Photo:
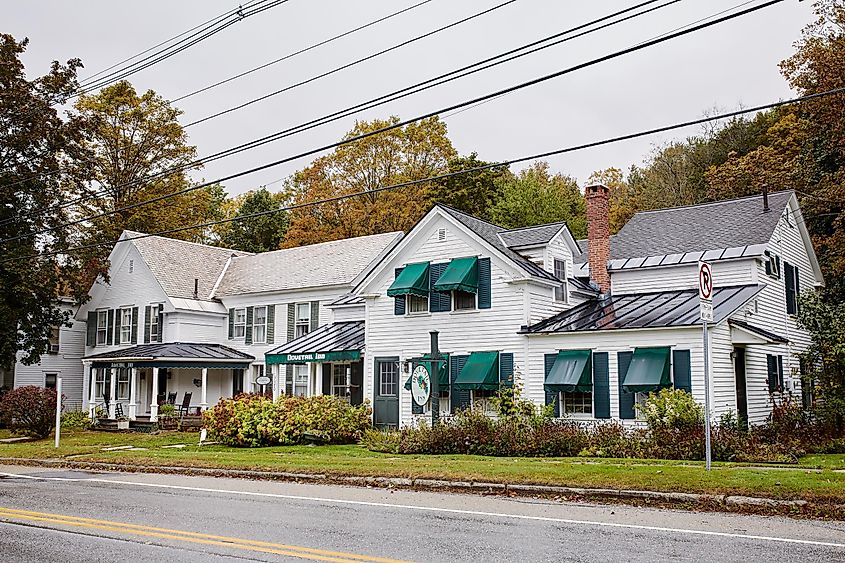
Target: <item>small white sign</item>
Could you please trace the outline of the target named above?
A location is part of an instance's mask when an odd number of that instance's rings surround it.
[[[271,383],[271,378],[267,376],[260,376],[256,378],[255,383],[258,385],[267,385]]]
[[[411,377],[411,391],[414,402],[418,405],[423,406],[428,402],[431,391],[431,378],[428,369],[423,365],[419,365],[413,370]]]
[[[700,303],[700,317],[703,321],[708,322],[714,322],[714,315],[712,302],[702,300]]]

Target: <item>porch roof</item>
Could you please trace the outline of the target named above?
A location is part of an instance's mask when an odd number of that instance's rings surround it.
[[[365,321],[348,321],[328,324],[320,327],[309,333],[282,345],[270,351],[265,354],[265,362],[269,365],[276,364],[299,363],[326,361],[356,360],[360,359],[365,340]]]
[[[139,345],[84,357],[83,360],[92,362],[94,367],[108,367],[116,363],[124,363],[131,367],[207,368],[244,368],[255,360],[254,356],[239,351],[219,344],[173,342],[175,343],[160,343]]]

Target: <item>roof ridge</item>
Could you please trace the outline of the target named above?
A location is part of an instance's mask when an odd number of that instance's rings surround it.
[[[509,229],[505,229],[502,233],[509,233],[521,231],[526,230],[548,227],[556,225],[566,225],[566,221],[562,220],[561,221],[557,221],[546,223],[528,226]]]
[[[439,202],[434,205],[444,208],[449,211],[463,215],[477,221],[484,223],[493,227],[500,230],[499,232],[508,231],[504,227],[483,219],[470,214],[448,205]]]
[[[235,258],[248,257],[257,257],[295,250],[304,249],[311,249],[322,246],[349,241],[382,236],[404,234],[404,231],[391,231],[384,233],[375,233],[367,235],[362,235],[355,237],[349,237],[305,245],[297,246],[250,254],[247,256],[239,256]]]
[[[654,213],[684,209],[721,205],[757,198],[762,198],[763,194],[756,194],[752,195],[744,196],[729,199],[692,204],[668,207],[657,209],[638,211],[635,215]],[[794,194],[795,190],[789,189],[791,190],[782,190],[774,192],[770,192],[767,196],[771,197],[776,195],[780,195],[788,193]]]
[[[122,233],[133,233],[139,235],[143,235],[142,239],[129,239],[131,241],[154,238],[203,247],[215,250],[239,253],[246,255],[250,255],[254,254],[246,251],[217,246],[174,238],[125,229]]]

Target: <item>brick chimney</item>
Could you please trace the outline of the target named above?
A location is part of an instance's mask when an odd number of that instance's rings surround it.
[[[589,263],[591,278],[598,286],[602,294],[610,294],[610,278],[607,267],[610,254],[609,209],[609,188],[601,184],[586,186],[586,210],[588,230],[588,243]]]

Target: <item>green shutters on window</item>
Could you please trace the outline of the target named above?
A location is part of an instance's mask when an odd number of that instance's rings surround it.
[[[634,393],[626,392],[623,388],[623,383],[627,374],[634,352],[618,352],[617,356],[618,362],[618,372],[619,418],[625,420],[636,419],[634,407],[635,397]]]
[[[559,392],[555,389],[544,386],[545,400],[545,405],[554,404],[554,417],[560,417],[560,409]],[[544,359],[544,381],[548,376],[552,369],[557,358],[557,354],[545,354]]]
[[[466,408],[470,405],[470,391],[455,389],[453,384],[464,367],[469,356],[460,356],[456,355],[450,357],[450,382],[452,385],[450,388],[450,408],[453,415],[458,410]]]
[[[691,394],[692,392],[691,371],[690,350],[673,350],[673,364],[674,386],[677,389],[683,390]]]
[[[131,344],[137,344],[138,338],[138,307],[133,307],[131,313],[131,333],[130,340]]]
[[[86,345],[90,347],[96,347],[97,320],[97,311],[90,311],[87,315],[86,340]]]
[[[507,386],[513,386],[514,382],[513,374],[514,370],[514,358],[512,353],[499,353],[499,377],[501,383]]]
[[[253,340],[253,318],[254,311],[253,307],[247,307],[246,310],[245,337],[244,343],[247,345],[251,345]]]
[[[770,354],[767,354],[767,381],[769,393],[775,393],[782,389],[782,357]]]
[[[266,342],[268,344],[274,344],[275,328],[275,305],[268,305],[267,309]]]
[[[310,301],[310,331],[316,330],[319,326],[319,301]]]
[[[404,315],[406,308],[406,295],[398,295],[394,297],[394,315]],[[399,280],[398,279],[402,272],[403,268],[395,268],[395,280]]]
[[[609,376],[609,360],[608,353],[604,352],[597,352],[593,354],[594,409],[594,416],[598,419],[605,419],[610,418],[610,399]]]
[[[234,338],[234,331],[235,311],[234,307],[228,310],[228,339],[231,340]]]
[[[432,289],[429,296],[429,308],[430,312],[447,312],[451,310],[451,293],[436,291]],[[430,287],[433,287],[447,267],[449,263],[432,263],[429,269],[429,279]]]
[[[478,261],[478,309],[487,309],[491,308],[491,267],[490,258],[480,258]]]
[[[107,327],[106,344],[111,346],[114,341],[114,333],[116,329],[115,321],[115,312],[113,309],[109,309],[107,315]],[[119,343],[119,336],[117,340]]]
[[[144,333],[143,342],[146,344],[150,342],[150,331],[151,317],[150,319],[151,311],[151,306],[147,305],[144,312]]]

